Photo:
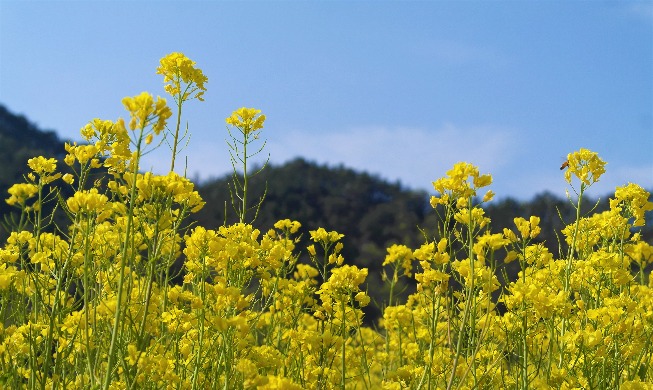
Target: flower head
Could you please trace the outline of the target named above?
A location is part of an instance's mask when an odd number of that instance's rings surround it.
[[[634,226],[643,226],[645,222],[645,218],[644,217],[646,212],[653,210],[653,202],[649,201],[650,195],[649,193],[637,184],[629,183],[628,185],[621,187],[617,187],[615,194],[615,199],[610,199],[610,208],[614,210],[617,209],[622,212],[628,217],[634,217]]]
[[[574,174],[584,185],[588,186],[598,181],[600,177],[605,171],[606,162],[599,158],[598,153],[582,148],[580,150],[568,154],[567,158],[568,168],[565,172],[565,178],[567,182],[571,184],[571,175]]]
[[[403,268],[405,276],[411,276],[412,262],[414,258],[413,251],[405,245],[399,245],[395,244],[388,248],[387,249],[387,254],[384,261],[382,265],[384,266],[390,264],[401,265]]]
[[[54,174],[56,168],[57,160],[53,158],[46,158],[42,156],[38,156],[28,160],[28,166],[35,174],[39,176],[42,184],[47,184],[59,178],[62,175],[59,173]]]
[[[162,131],[166,124],[166,120],[173,114],[167,105],[165,99],[158,96],[155,103],[152,95],[143,91],[140,95],[133,97],[127,97],[123,98],[122,102],[125,107],[130,113],[131,118],[129,126],[132,131],[138,128],[144,128],[151,124],[153,130],[157,135]]]
[[[432,207],[438,204],[444,204],[451,200],[467,199],[476,195],[476,190],[483,187],[487,186],[492,183],[492,177],[488,174],[480,175],[477,167],[471,164],[464,162],[460,162],[455,164],[453,168],[446,173],[447,177],[436,180],[433,184],[434,189],[441,194],[439,198],[433,197],[431,200]],[[489,200],[493,196],[489,195],[485,198]]]
[[[517,217],[513,220],[517,228],[521,235],[523,240],[533,239],[541,232],[541,228],[539,226],[540,218],[536,216],[532,216],[527,220],[521,217]]]
[[[10,198],[6,199],[6,203],[12,206],[16,204],[20,205],[24,205],[27,199],[34,197],[38,192],[38,188],[35,184],[29,183],[22,183],[18,184],[14,184],[8,189],[8,193],[11,195]]]
[[[308,232],[310,233],[311,240],[318,243],[329,244],[334,243],[338,241],[345,236],[344,235],[336,232],[337,231],[332,231],[328,232],[323,228],[320,227],[316,230]]]
[[[32,158],[28,160],[28,166],[36,173],[40,175],[45,174],[53,173],[56,169],[56,165],[57,161],[53,158],[46,159],[45,157],[40,156],[38,157]]]
[[[230,117],[226,118],[226,123],[238,128],[246,135],[255,131],[263,128],[263,124],[266,118],[265,115],[260,114],[262,111],[254,108],[248,108],[242,107],[242,108],[235,110]]]
[[[174,52],[160,59],[160,65],[157,69],[156,73],[164,76],[164,83],[170,83],[165,85],[164,89],[178,101],[185,101],[195,98],[204,102],[203,95],[206,90],[204,85],[209,79],[203,74],[202,70],[196,67],[196,63],[188,58],[182,53]],[[182,83],[187,84],[182,92]]]

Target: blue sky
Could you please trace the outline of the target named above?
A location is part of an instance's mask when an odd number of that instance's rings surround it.
[[[160,57],[179,50],[195,61],[209,79],[205,102],[193,101],[186,107],[182,121],[187,121],[192,137],[182,155],[188,157],[188,175],[204,178],[220,176],[230,171],[224,119],[241,106],[261,108],[268,118],[263,133],[273,163],[280,164],[299,155],[324,164],[349,166],[413,188],[431,189],[431,182],[441,176],[457,161],[469,161],[494,177],[492,188],[499,198],[509,196],[527,199],[545,190],[562,195],[567,187],[559,168],[567,153],[583,147],[596,151],[608,163],[606,173],[589,193],[600,197],[631,181],[653,189],[653,3],[624,1],[463,2],[435,1],[305,1],[240,2],[202,1],[118,1],[0,1],[0,104],[65,138],[79,140],[79,129],[92,118],[115,119],[126,115],[119,100],[145,91],[164,96],[161,76],[154,74]],[[142,166],[164,174],[169,164],[169,151],[164,148],[148,157]]]

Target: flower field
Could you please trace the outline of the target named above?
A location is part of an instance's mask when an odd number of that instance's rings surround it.
[[[430,201],[440,223],[435,231],[425,232],[422,246],[391,245],[383,262],[389,291],[378,326],[364,325],[362,309],[371,302],[366,289],[367,270],[342,257],[343,234],[323,228],[310,232],[311,246],[297,247],[300,222],[282,219],[266,233],[256,229],[256,214],[266,199],[248,199],[248,181],[263,170],[252,171],[247,160],[264,149],[260,144],[265,118],[258,109],[240,108],[226,119],[234,174],[231,188],[231,206],[240,223],[216,227],[198,226],[187,222],[204,204],[192,181],[174,172],[178,147],[187,134],[180,131],[182,105],[203,99],[207,78],[195,63],[179,52],[162,58],[157,69],[174,104],[145,92],[122,100],[130,120],[93,120],[80,130],[84,144],[67,144],[63,161],[37,156],[27,162],[32,173],[10,188],[6,202],[17,209],[9,220],[12,232],[0,249],[0,388],[45,389],[653,389],[653,282],[646,269],[653,261],[653,246],[638,233],[652,207],[649,193],[634,183],[616,188],[607,212],[582,214],[580,204],[588,189],[603,175],[607,163],[586,148],[570,153],[562,169],[578,214],[559,234],[561,253],[553,253],[533,240],[540,234],[539,217],[515,218],[513,226],[494,226],[480,206],[492,200],[491,177],[469,163],[460,162],[432,184],[437,194]],[[170,174],[157,175],[139,170],[139,159],[164,141],[171,147]],[[413,279],[418,289],[403,302],[395,289],[401,279]],[[504,264],[518,262],[521,270],[516,280],[507,280]],[[300,253],[308,254],[311,263],[298,262]]]

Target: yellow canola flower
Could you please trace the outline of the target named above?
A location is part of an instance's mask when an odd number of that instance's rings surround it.
[[[358,292],[355,296],[355,300],[359,303],[361,307],[365,307],[370,304],[371,298],[364,292]]]
[[[432,262],[437,265],[441,265],[450,262],[450,255],[445,252],[447,248],[447,242],[448,242],[446,238],[442,238],[437,244],[437,249],[435,242],[433,242],[422,244],[422,246],[414,251],[414,258],[420,261],[423,268],[427,269],[431,266],[426,264],[429,262]]]
[[[64,147],[68,154],[65,158],[64,161],[67,165],[72,166],[76,160],[81,164],[85,164],[89,161],[92,161],[92,165],[95,169],[99,166],[99,160],[97,160],[100,151],[96,145],[77,145],[77,143],[69,144],[65,143]],[[93,160],[98,161],[93,163]]]
[[[151,201],[155,199],[161,199],[164,197],[172,197],[172,200],[178,204],[185,205],[191,209],[191,212],[198,212],[205,204],[198,192],[194,189],[194,185],[190,180],[171,171],[166,175],[156,175],[150,172],[143,174],[137,174],[136,182],[136,186],[138,190],[138,200],[144,202]],[[124,178],[127,183],[131,183],[132,173],[126,173]]]
[[[484,196],[482,200],[483,204],[484,203],[491,201],[494,198],[495,194],[492,190],[488,190]]]
[[[110,120],[103,120],[98,118],[94,118],[94,119],[88,122],[85,126],[80,129],[80,133],[86,141],[90,141],[95,138],[96,139],[103,144],[105,144],[112,139],[115,134],[115,124]]]
[[[633,226],[643,226],[645,223],[645,212],[653,210],[653,202],[649,201],[650,197],[650,193],[649,193],[637,184],[629,183],[628,185],[621,187],[617,187],[615,194],[615,199],[610,199],[610,209],[618,209],[625,212],[628,217],[634,217]]]
[[[517,228],[521,235],[523,240],[526,240],[534,238],[541,232],[541,228],[539,226],[540,221],[540,217],[535,216],[531,216],[528,221],[521,217],[514,218],[514,222]]]
[[[192,61],[182,53],[178,52],[173,52],[160,59],[160,65],[157,69],[156,73],[164,76],[164,83],[170,83],[165,85],[164,89],[178,101],[185,101],[195,98],[204,102],[203,95],[206,90],[204,85],[209,79],[203,74],[202,70],[196,67],[196,62]],[[187,84],[182,93],[182,83]]]
[[[66,183],[72,185],[74,182],[74,176],[68,173],[62,176],[62,180]]]
[[[638,241],[632,245],[627,245],[625,253],[642,268],[644,268],[649,264],[653,263],[653,246],[643,241]]]
[[[473,225],[482,228],[486,226],[490,221],[489,218],[484,216],[485,212],[482,208],[474,207],[471,211],[471,215],[469,209],[461,209],[454,215],[454,219],[460,223],[469,226],[473,221]]]
[[[280,220],[274,224],[274,228],[281,230],[287,230],[292,234],[296,233],[299,229],[301,227],[301,223],[297,221],[292,221],[289,219],[283,219],[285,220]]]
[[[488,267],[483,265],[481,261],[474,263],[474,269],[472,275],[472,265],[470,259],[468,258],[461,260],[452,261],[452,267],[464,280],[465,286],[480,286],[487,294],[499,288],[500,285],[496,276]]]
[[[485,234],[477,238],[473,246],[474,253],[482,260],[485,259],[485,254],[486,248],[493,252],[508,245],[510,242],[508,239],[504,238],[503,234],[499,233],[494,234],[490,234],[486,232]]]
[[[29,168],[37,174],[42,175],[52,173],[56,170],[56,166],[57,160],[53,158],[46,158],[42,156],[37,156],[39,157],[32,158],[28,160],[28,164]]]
[[[28,160],[28,166],[34,173],[40,177],[40,184],[48,184],[61,177],[61,173],[53,174],[56,169],[57,160],[53,158],[46,158],[42,156],[37,156],[39,157],[32,158]]]
[[[367,277],[369,269],[365,268],[360,269],[356,266],[348,265],[344,265],[341,267],[334,268],[328,281],[322,284],[318,294],[333,294],[338,295],[351,293],[360,291],[359,285],[363,283]]]
[[[300,264],[302,263],[296,265],[296,269],[292,277],[297,280],[308,280],[312,284],[316,283],[314,279],[319,275],[319,271],[315,268],[307,264]]]
[[[565,178],[568,183],[571,184],[571,177],[573,173],[586,187],[598,181],[600,177],[605,171],[606,162],[599,158],[598,153],[582,148],[567,155],[567,169],[565,172]]]
[[[457,201],[461,198],[467,199],[476,195],[476,190],[489,185],[492,183],[492,176],[488,174],[480,175],[478,167],[466,162],[455,163],[452,169],[446,172],[446,177],[439,179],[432,183],[434,188],[440,195],[440,197],[431,197],[431,204],[434,208],[436,204],[447,204],[451,198]],[[483,198],[488,200],[493,197],[493,193],[489,192]],[[464,207],[463,204],[458,206]]]
[[[226,123],[238,128],[246,135],[261,129],[263,128],[263,124],[266,118],[265,115],[260,114],[262,111],[254,108],[248,108],[242,107],[242,108],[235,110],[230,117],[226,118]]]
[[[387,249],[387,254],[383,263],[381,264],[384,266],[390,264],[401,264],[404,270],[404,274],[407,276],[411,276],[412,261],[415,258],[411,249],[404,245],[399,245],[395,244],[388,248]]]
[[[10,205],[24,205],[27,200],[35,196],[38,192],[38,188],[35,184],[27,183],[13,184],[8,190],[8,192],[11,196],[7,199],[6,198],[6,203]]]
[[[108,198],[103,194],[98,193],[97,188],[93,188],[87,191],[76,192],[70,199],[69,197],[66,203],[69,209],[73,213],[85,213],[83,214],[101,213],[105,208],[108,202]]]
[[[17,273],[15,267],[11,266],[7,267],[7,263],[2,263],[4,264],[0,264],[0,291],[6,290],[12,285],[13,280]]]
[[[90,161],[92,168],[98,168],[102,166],[109,168],[112,173],[121,172],[126,171],[127,161],[133,158],[130,148],[130,138],[125,126],[123,118],[114,122],[110,120],[102,120],[96,117],[80,129],[81,136],[90,144],[81,145],[65,143],[65,148],[68,153],[64,159],[65,163],[72,167],[77,160],[82,166]]]
[[[145,91],[140,94],[134,97],[127,97],[123,98],[122,102],[125,107],[130,113],[131,120],[129,124],[130,130],[135,130],[141,128],[143,129],[151,124],[154,132],[158,135],[165,127],[167,119],[173,114],[167,105],[165,98],[157,97],[155,103],[153,96]]]
[[[264,384],[257,386],[257,390],[302,390],[305,388],[291,381],[291,379],[279,376],[273,375],[267,375],[264,380],[268,381]]]
[[[653,390],[653,383],[637,380],[630,380],[622,383],[620,389],[623,390]]]
[[[334,243],[338,241],[345,236],[344,234],[340,234],[335,231],[328,232],[323,228],[319,228],[313,231],[309,231],[311,238],[314,242],[322,243],[327,244]]]
[[[423,272],[415,274],[415,279],[419,284],[419,289],[429,288],[434,287],[442,283],[449,283],[450,275],[441,271],[433,269],[428,269]]]

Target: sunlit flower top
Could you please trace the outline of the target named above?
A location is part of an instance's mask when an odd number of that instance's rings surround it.
[[[155,103],[152,95],[146,92],[142,92],[141,94],[134,97],[127,97],[123,98],[122,102],[125,107],[130,113],[131,119],[129,125],[130,129],[135,130],[138,128],[146,128],[149,124],[157,135],[165,128],[166,121],[172,114],[164,99],[158,96]]]
[[[645,212],[653,210],[653,202],[649,201],[650,195],[649,193],[637,184],[629,183],[628,185],[621,187],[617,187],[614,199],[610,199],[610,207],[624,213],[628,217],[633,217],[634,219],[633,226],[643,226],[645,223]]]
[[[446,173],[447,177],[441,178],[433,182],[433,187],[440,195],[440,197],[431,197],[431,204],[434,208],[436,204],[445,204],[452,200],[460,200],[465,201],[471,197],[476,196],[477,189],[490,185],[492,182],[492,176],[488,174],[480,175],[478,167],[465,162],[460,162],[455,164],[453,168]],[[489,191],[484,197],[484,201],[492,199],[493,193]]]
[[[28,160],[28,164],[29,168],[33,171],[33,173],[39,176],[41,184],[48,184],[61,177],[61,173],[55,173],[56,169],[57,160],[53,158],[46,158],[42,156],[38,156]]]
[[[567,182],[571,184],[571,175],[574,174],[586,187],[598,181],[600,176],[605,172],[605,168],[606,162],[599,158],[598,153],[582,148],[577,151],[568,154],[568,168],[565,172],[565,178]]]
[[[156,73],[164,76],[164,83],[171,83],[165,85],[164,89],[178,101],[184,101],[195,98],[204,102],[203,95],[206,90],[204,85],[209,79],[203,74],[202,70],[196,67],[196,63],[180,52],[174,52],[160,59],[160,65],[157,69]],[[182,92],[182,83],[187,84]]]
[[[239,128],[245,135],[255,131],[263,128],[263,124],[266,118],[265,115],[260,114],[261,110],[243,107],[242,108],[235,110],[230,117],[226,118],[226,123]]]

